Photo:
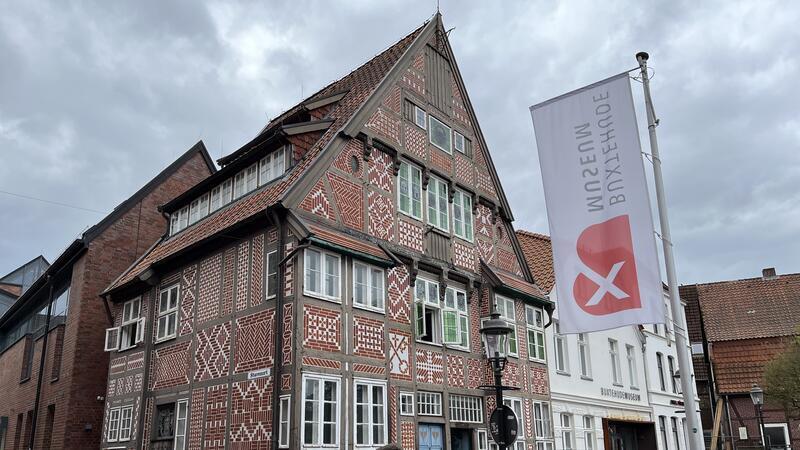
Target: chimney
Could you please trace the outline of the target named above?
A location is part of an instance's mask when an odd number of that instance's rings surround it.
[[[765,280],[769,280],[778,278],[776,271],[774,267],[769,267],[771,268],[764,268],[762,271],[762,278]]]

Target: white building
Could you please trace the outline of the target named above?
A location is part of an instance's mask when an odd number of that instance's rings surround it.
[[[583,334],[562,335],[558,333],[558,309],[556,308],[553,325],[546,329],[547,356],[552,401],[553,429],[556,450],[594,450],[598,449],[621,450],[682,450],[687,448],[679,380],[673,376],[677,370],[677,359],[672,325],[622,327],[617,329]],[[548,236],[518,231],[518,237],[539,286],[550,293],[550,298],[558,305],[555,293],[550,241]]]

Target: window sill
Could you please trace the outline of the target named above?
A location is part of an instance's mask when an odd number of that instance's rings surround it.
[[[398,212],[401,214],[417,221],[422,222],[422,218],[421,214],[418,218],[411,213],[403,211],[398,208]]]
[[[640,390],[639,387],[634,386],[630,386],[630,389],[635,391],[639,391]]]
[[[619,383],[612,383],[613,386],[621,388],[624,388],[624,385]]]
[[[417,339],[416,342],[420,344],[428,345],[442,348],[444,347],[443,344],[434,342],[430,342]]]
[[[546,359],[541,359],[533,358],[529,357],[528,360],[531,362],[542,364],[546,364]]]
[[[451,345],[444,344],[444,347],[450,350],[452,350],[469,353],[471,349],[463,347],[459,346]]]
[[[22,384],[27,382],[30,381],[31,377],[30,376],[22,379],[20,379],[19,384]]]
[[[427,230],[426,230],[428,233],[433,232],[444,238],[449,239],[451,238],[450,231],[449,229],[444,229],[436,225],[432,224],[429,221],[427,224]]]
[[[154,340],[154,344],[159,344],[173,340],[177,338],[177,334],[175,335],[167,336],[160,339],[158,339],[158,338]]]
[[[134,345],[129,347],[117,349],[117,353],[122,353],[132,349],[134,349],[138,347],[138,343]]]
[[[571,374],[568,372],[556,370],[556,374],[564,376],[571,377]]]
[[[580,375],[582,376],[580,377],[582,380],[591,381],[589,382],[593,381],[593,378],[589,376]]]
[[[341,298],[335,298],[326,296],[322,294],[317,293],[304,290],[303,292],[304,296],[338,304],[342,304]]]
[[[367,311],[371,312],[385,315],[385,308],[376,308],[364,305],[361,305],[354,302],[352,302],[353,308],[356,309]]]

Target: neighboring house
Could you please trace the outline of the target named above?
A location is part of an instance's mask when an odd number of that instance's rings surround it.
[[[643,449],[678,450],[687,448],[683,413],[678,411],[683,406],[679,380],[673,376],[678,369],[672,325],[665,329],[664,325],[630,326],[610,330],[578,334],[558,335],[558,313],[551,244],[549,236],[523,231],[517,231],[518,238],[539,287],[550,294],[550,299],[556,303],[555,325],[546,332],[546,350],[551,383],[552,409],[556,449]]]
[[[774,268],[763,269],[761,277],[681,286],[681,296],[691,302],[688,307],[701,312],[700,320],[689,323],[690,333],[696,346],[696,353],[705,357],[695,359],[697,371],[709,374],[707,381],[712,388],[709,392],[710,399],[723,398],[722,432],[725,436],[719,440],[735,449],[744,449],[762,445],[756,412],[749,394],[754,383],[764,388],[763,376],[766,365],[785,350],[800,326],[800,274],[777,275]],[[766,439],[771,448],[800,448],[800,422],[795,418],[788,418],[782,406],[770,401],[769,392],[765,392],[764,418]],[[708,411],[705,416],[710,416],[716,411]]]
[[[120,204],[107,216],[76,239],[29,287],[0,319],[0,391],[3,399],[0,403],[0,443],[11,449],[28,449],[33,437],[34,449],[62,449],[95,448],[99,445],[108,361],[102,351],[103,333],[110,320],[108,309],[99,295],[103,289],[159,239],[167,222],[156,206],[166,202],[216,170],[202,143],[198,143],[132,196]]]
[[[222,169],[162,208],[171,218],[171,233],[106,290],[115,312],[115,327],[107,331],[106,348],[111,354],[102,447],[170,449],[376,448],[391,442],[408,449],[489,449],[487,414],[494,409],[494,396],[479,387],[492,382],[478,330],[493,306],[516,331],[503,381],[521,390],[506,392],[507,403],[517,412],[521,427],[514,449],[549,448],[553,442],[542,430],[545,418],[535,412],[550,400],[545,360],[529,356],[528,328],[543,332],[551,304],[532,281],[511,225],[512,216],[461,78],[439,15],[375,57],[267,124],[255,139],[220,161]]]
[[[12,305],[19,298],[48,267],[50,263],[41,255],[0,278],[0,318]]]

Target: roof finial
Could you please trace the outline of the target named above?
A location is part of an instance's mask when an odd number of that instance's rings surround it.
[[[437,14],[440,14],[440,0],[436,0],[437,10]]]

